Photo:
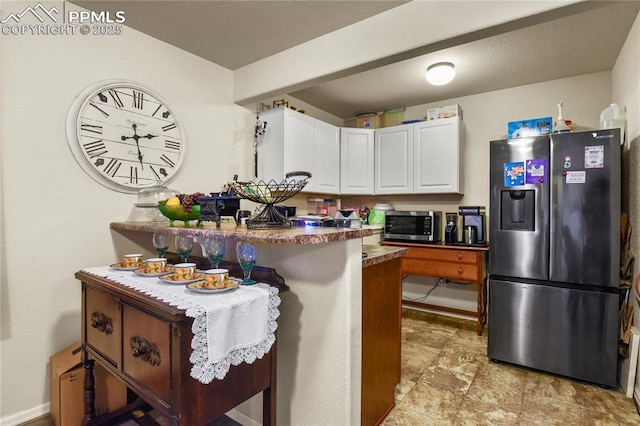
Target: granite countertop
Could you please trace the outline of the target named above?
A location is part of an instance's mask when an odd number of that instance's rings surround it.
[[[114,230],[145,232],[153,233],[162,230],[175,235],[181,234],[195,236],[221,235],[225,237],[250,242],[255,242],[289,244],[318,244],[366,237],[373,234],[372,229],[362,228],[344,228],[322,227],[292,227],[287,229],[259,230],[247,229],[246,225],[237,226],[233,223],[222,223],[218,229],[213,223],[205,222],[200,226],[196,226],[195,220],[186,228],[182,222],[176,221],[173,226],[148,222],[115,222],[110,224],[110,228]]]
[[[408,252],[408,248],[373,245],[363,245],[363,253],[367,253],[367,257],[363,257],[362,262],[362,267],[364,268],[388,261],[389,260],[400,257]]]

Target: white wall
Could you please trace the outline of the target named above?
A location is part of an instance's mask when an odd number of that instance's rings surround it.
[[[49,399],[48,360],[51,355],[80,338],[80,285],[72,275],[83,267],[109,264],[117,261],[109,223],[126,220],[134,213],[136,196],[115,192],[100,185],[82,171],[70,153],[65,135],[65,122],[68,109],[79,92],[96,81],[117,78],[134,80],[158,92],[171,104],[186,130],[188,149],[181,174],[169,186],[183,192],[214,192],[235,173],[248,178],[252,159],[253,117],[232,102],[233,75],[230,71],[126,27],[120,36],[46,36],[38,35],[2,36],[2,116],[0,184],[1,346],[1,380],[0,419],[7,424],[46,413]],[[3,2],[3,17],[9,7],[19,12],[34,2]],[[67,3],[67,9],[76,7]]]

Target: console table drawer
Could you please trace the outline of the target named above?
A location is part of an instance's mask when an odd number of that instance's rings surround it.
[[[408,254],[403,258],[412,258],[430,260],[450,262],[467,263],[474,264],[478,262],[477,253],[472,251],[458,250],[445,250],[433,248],[418,248],[410,247]]]
[[[456,279],[474,281],[477,279],[477,267],[473,264],[454,263],[412,258],[402,258],[402,272],[405,273],[419,275],[424,275],[440,277],[456,280]]]
[[[172,384],[171,379],[171,327],[170,323],[128,305],[123,304],[123,332],[122,337],[123,359],[123,372],[151,391],[170,405]]]
[[[120,362],[120,336],[121,328],[119,300],[105,293],[88,288],[86,288],[85,310],[86,314],[84,319],[85,323],[86,343],[103,356],[108,361],[116,367],[118,367]]]

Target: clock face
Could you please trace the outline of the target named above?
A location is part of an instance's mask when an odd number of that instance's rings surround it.
[[[78,163],[93,178],[109,188],[123,192],[136,192],[140,189],[166,183],[174,177],[179,170],[184,157],[186,140],[181,126],[173,111],[163,99],[152,91],[132,82],[115,81],[99,83],[86,89],[74,102],[67,119],[67,130],[69,146]]]

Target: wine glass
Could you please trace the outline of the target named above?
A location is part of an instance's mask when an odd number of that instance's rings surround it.
[[[240,284],[245,285],[252,285],[258,283],[250,277],[252,270],[255,265],[257,257],[257,248],[256,246],[246,242],[238,241],[236,248],[236,253],[239,264],[243,271],[244,275],[243,280]]]
[[[168,250],[169,246],[169,234],[162,232],[155,232],[152,237],[153,241],[153,245],[155,249],[158,254],[158,257],[163,258]]]
[[[193,239],[191,236],[181,235],[176,236],[176,248],[177,252],[180,256],[183,263],[187,262],[187,260],[191,253],[193,249]]]
[[[204,246],[205,249],[205,253],[209,260],[213,269],[218,269],[219,264],[224,254],[225,250],[225,241],[223,237],[219,236],[211,236],[206,238]]]

